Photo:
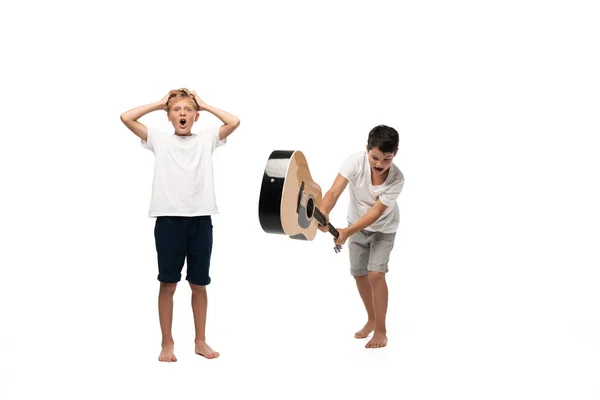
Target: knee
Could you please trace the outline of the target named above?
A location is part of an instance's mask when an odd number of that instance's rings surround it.
[[[371,285],[379,285],[385,282],[385,274],[381,272],[372,271],[368,271],[368,278]]]
[[[177,286],[177,283],[167,283],[161,282],[160,285],[160,293],[163,294],[174,294],[175,291]]]
[[[206,293],[206,286],[198,285],[190,283],[190,287],[192,291],[193,294],[199,294]]]

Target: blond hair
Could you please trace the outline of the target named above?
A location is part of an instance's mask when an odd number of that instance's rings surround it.
[[[193,101],[196,111],[199,111],[199,106],[195,98],[191,92],[191,91],[186,88],[181,88],[179,89],[175,89],[170,91],[169,93],[169,97],[167,101],[167,109],[170,109],[170,107],[173,101],[176,101],[182,98],[191,98]]]

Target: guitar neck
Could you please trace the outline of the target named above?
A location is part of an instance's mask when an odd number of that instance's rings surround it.
[[[326,225],[325,217],[324,216],[320,210],[316,207],[315,207],[314,211],[314,215],[317,220],[317,222],[324,226]],[[327,225],[329,233],[331,233],[336,239],[339,237],[339,233],[335,227],[330,223],[327,224]]]

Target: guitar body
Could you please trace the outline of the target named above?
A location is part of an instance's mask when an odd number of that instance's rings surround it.
[[[306,240],[314,240],[319,223],[315,217],[322,200],[322,191],[319,185],[312,179],[306,158],[301,151],[286,151],[276,150],[271,153],[263,175],[259,201],[259,220],[264,231],[268,233],[283,234],[295,239]]]

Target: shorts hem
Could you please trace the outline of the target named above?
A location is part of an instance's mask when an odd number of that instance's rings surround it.
[[[160,282],[165,283],[178,283],[181,279],[181,274],[176,275],[170,274],[172,275],[164,274],[159,274],[157,278]]]
[[[200,286],[207,286],[211,283],[212,279],[211,278],[205,279],[196,279],[188,277],[186,277],[186,279],[189,283]]]

